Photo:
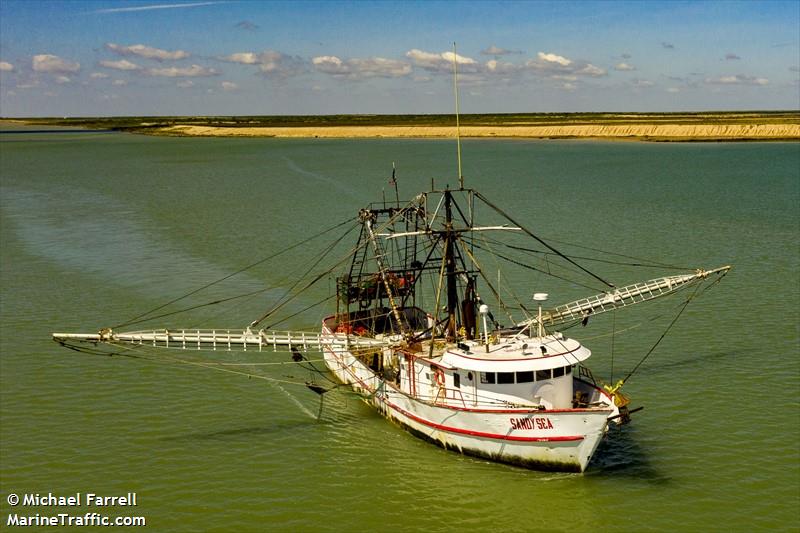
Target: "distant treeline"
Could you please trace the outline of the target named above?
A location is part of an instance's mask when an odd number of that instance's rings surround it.
[[[442,126],[455,124],[455,117],[451,114],[441,115],[351,115],[287,116],[149,116],[127,117],[82,117],[14,118],[32,125],[46,125],[67,126],[97,129],[144,132],[180,124],[185,125],[223,127],[299,127],[352,126]],[[649,124],[800,124],[800,111],[734,111],[728,112],[612,113],[521,113],[497,114],[467,114],[459,116],[461,124],[467,126],[524,126]]]

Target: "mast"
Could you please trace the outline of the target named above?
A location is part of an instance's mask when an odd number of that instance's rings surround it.
[[[453,231],[452,208],[452,196],[450,191],[448,187],[444,192],[445,208],[445,261],[447,288],[447,305],[448,321],[446,331],[446,340],[455,340],[457,329],[457,315],[458,299],[456,279],[456,269],[454,251],[455,232]],[[461,156],[459,95],[458,86],[458,58],[456,45],[454,41],[453,46],[453,61],[455,104],[457,152],[457,166],[459,185],[459,190],[464,190]]]
[[[456,269],[454,251],[454,244],[455,234],[453,230],[452,213],[452,196],[449,189],[444,191],[445,199],[445,260],[447,291],[447,310],[448,314],[447,335],[448,340],[453,340],[456,338],[457,324],[457,319],[456,312],[458,303],[458,299],[456,281]]]
[[[462,172],[461,155],[460,129],[459,108],[458,74],[457,63],[458,58],[456,50],[456,44],[454,41],[453,46],[453,55],[454,77],[454,86],[456,110],[456,127],[457,149],[457,162],[459,185],[460,190],[464,188],[464,184]]]

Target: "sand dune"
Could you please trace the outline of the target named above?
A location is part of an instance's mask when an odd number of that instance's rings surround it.
[[[466,126],[461,128],[461,137],[550,138],[587,138],[661,140],[737,140],[800,139],[800,124],[615,124],[611,125],[502,126]],[[456,136],[454,127],[430,126],[335,126],[313,127],[220,127],[176,125],[158,130],[161,134],[172,135],[205,136],[222,136],[328,138],[444,138]]]

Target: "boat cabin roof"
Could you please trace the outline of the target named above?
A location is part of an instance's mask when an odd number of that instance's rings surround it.
[[[535,370],[542,370],[573,365],[585,360],[591,355],[591,351],[573,339],[564,338],[560,333],[543,337],[501,337],[496,344],[486,345],[477,340],[463,342],[457,347],[449,347],[442,356],[441,361],[443,365],[466,370],[481,371],[503,371],[507,372]]]

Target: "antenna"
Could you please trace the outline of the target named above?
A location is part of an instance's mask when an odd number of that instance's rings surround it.
[[[461,159],[460,125],[459,114],[459,102],[458,77],[456,43],[454,41],[453,46],[453,55],[454,77],[454,87],[456,110],[456,126],[457,148],[458,177],[460,190],[464,188]]]

